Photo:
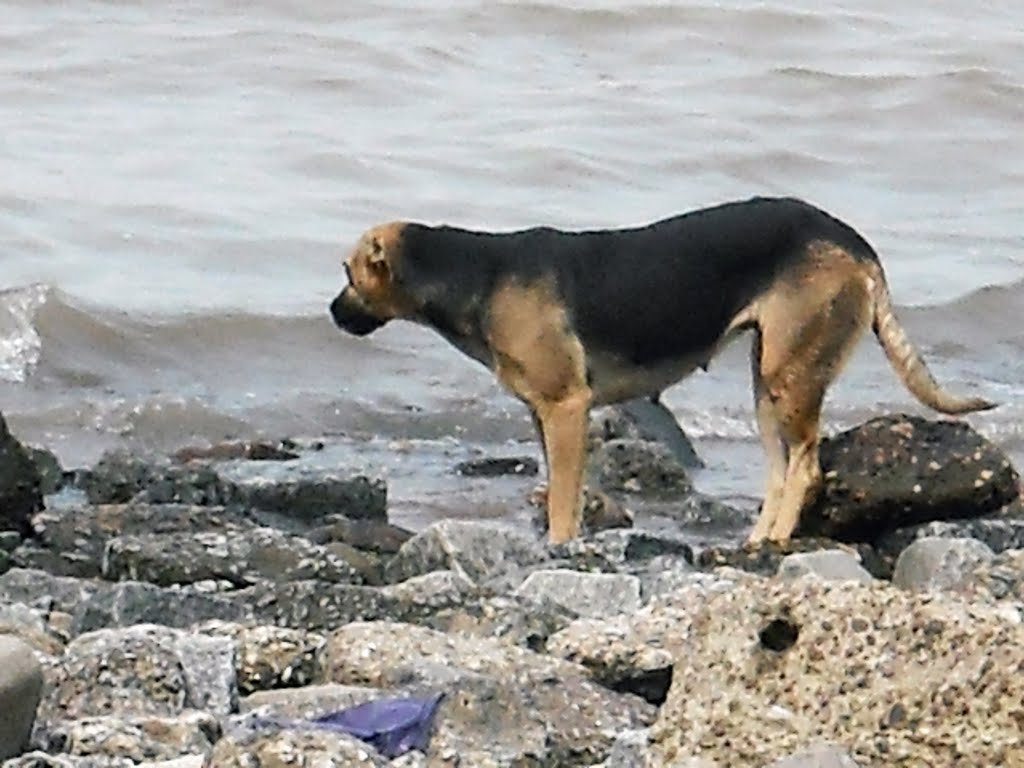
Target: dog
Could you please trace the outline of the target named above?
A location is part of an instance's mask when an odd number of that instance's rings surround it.
[[[579,535],[589,408],[598,405],[658,396],[663,390],[703,367],[740,332],[753,331],[752,364],[754,410],[767,461],[764,501],[747,542],[787,542],[820,490],[819,423],[824,396],[869,324],[900,380],[920,402],[944,414],[963,414],[995,407],[988,399],[953,395],[940,387],[894,314],[885,275],[875,250],[852,227],[804,200],[760,197],[698,209],[636,228],[572,231],[543,227],[500,233],[408,222],[383,223],[364,232],[344,262],[347,284],[329,306],[336,326],[362,337],[398,318],[431,327],[462,352],[491,369],[503,386],[529,407],[543,447],[548,478],[547,507],[549,542],[563,543]]]

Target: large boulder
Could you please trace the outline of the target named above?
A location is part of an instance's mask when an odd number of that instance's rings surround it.
[[[26,537],[32,534],[31,517],[43,508],[43,498],[41,490],[41,480],[38,470],[24,447],[11,434],[1,413],[0,416],[0,530],[13,530]]]
[[[876,418],[821,442],[820,455],[825,484],[816,504],[802,515],[797,535],[827,537],[844,541],[873,542],[890,530],[929,521],[978,517],[998,510],[1016,499],[1020,493],[1020,479],[1006,455],[963,421],[937,420],[898,414]]]
[[[674,656],[673,682],[652,733],[656,764],[667,765],[679,757],[697,754],[721,765],[763,765],[826,740],[844,748],[859,765],[1016,765],[1024,763],[1024,748],[1019,737],[1024,710],[1024,681],[1018,672],[1024,662],[1024,629],[1018,617],[993,607],[902,590],[884,583],[832,582],[803,577],[794,581],[747,580],[708,596],[696,605],[652,607],[648,616],[617,622],[603,631],[606,636],[650,634],[653,626],[661,646]]]
[[[437,717],[437,732],[427,758],[436,761],[441,754],[458,755],[465,765],[537,765],[588,766],[606,759],[616,732],[649,724],[655,709],[637,696],[609,692],[589,680],[583,668],[571,663],[511,646],[497,640],[450,635],[396,622],[353,623],[330,634],[323,658],[325,678],[336,683],[448,693]]]

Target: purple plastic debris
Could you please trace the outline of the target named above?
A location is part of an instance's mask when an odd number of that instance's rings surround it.
[[[285,728],[319,728],[343,732],[367,742],[385,757],[394,758],[414,749],[426,752],[428,746],[434,718],[445,693],[438,693],[427,697],[392,697],[370,701],[347,709],[321,716],[309,721],[293,721],[277,719],[259,719],[255,724]]]

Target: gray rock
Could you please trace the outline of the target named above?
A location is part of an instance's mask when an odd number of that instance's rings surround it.
[[[220,736],[221,730],[218,720],[210,714],[201,712],[187,712],[176,716],[143,716],[127,715],[92,717],[57,723],[46,732],[43,747],[49,753],[61,753],[76,757],[115,758],[128,759],[134,764],[149,760],[167,760],[210,750]]]
[[[997,511],[1019,496],[1019,477],[1005,453],[963,421],[939,420],[896,414],[877,418],[821,442],[820,455],[825,484],[816,504],[802,514],[797,535],[827,537],[844,541],[873,542],[891,530],[934,520],[971,518]]]
[[[745,545],[733,546],[710,546],[700,551],[695,559],[699,568],[712,569],[726,566],[765,576],[772,576],[778,573],[783,559],[788,556],[801,553],[812,553],[822,550],[854,550],[863,568],[876,577],[882,575],[883,568],[877,554],[871,546],[866,544],[846,544],[833,540],[807,537],[795,538],[783,543],[765,542],[755,547]]]
[[[37,537],[15,553],[14,564],[24,568],[39,568],[54,574],[83,577],[100,576],[105,549],[111,539],[122,536],[172,534],[187,535],[211,531],[222,531],[252,524],[241,512],[222,508],[179,504],[159,505],[140,503],[73,507],[42,512],[33,519]]]
[[[49,728],[60,721],[129,713],[135,715],[178,716],[187,709],[202,705],[224,709],[236,698],[233,657],[227,652],[207,652],[209,648],[189,647],[195,638],[184,631],[152,625],[140,625],[126,628],[101,630],[78,637],[70,643],[54,675],[52,692],[46,697],[40,710]],[[232,642],[226,638],[219,638],[224,643]]]
[[[309,523],[320,521],[333,513],[356,519],[386,519],[386,485],[382,480],[359,476],[342,476],[323,471],[313,472],[296,468],[277,478],[268,477],[258,461],[235,461],[217,464],[190,462],[181,465],[162,458],[141,457],[122,451],[106,453],[93,468],[83,474],[81,484],[91,504],[122,503],[135,499],[161,504],[177,502],[193,505],[212,506],[234,505],[280,513],[287,517]]]
[[[351,519],[386,521],[387,499],[387,487],[382,479],[363,476],[334,475],[327,473],[296,474],[280,480],[269,480],[265,477],[230,474],[227,468],[221,470],[221,478],[230,482],[230,501],[243,506],[275,512],[309,523],[317,523],[332,515],[341,515]]]
[[[19,602],[36,607],[47,613],[51,610],[58,610],[68,613],[73,612],[78,605],[100,591],[109,588],[107,584],[94,580],[55,576],[40,570],[13,568],[0,576],[0,600],[8,602]]]
[[[251,606],[258,622],[313,631],[329,630],[354,621],[389,619],[420,623],[428,621],[443,609],[460,607],[462,598],[458,592],[434,592],[428,597],[415,589],[388,591],[380,588],[330,583],[310,580],[285,583],[264,582],[248,589],[235,592],[233,598]],[[442,602],[447,596],[453,603],[447,606]]]
[[[484,522],[457,520],[444,520],[430,526],[406,542],[387,566],[388,581],[396,582],[438,570],[453,570],[480,584],[508,575],[537,562],[544,556],[544,545],[536,539],[508,526]]]
[[[497,640],[448,635],[420,627],[387,622],[349,624],[330,634],[324,656],[325,678],[341,684],[407,689],[455,691],[442,702],[428,758],[434,760],[445,754],[458,755],[465,765],[589,765],[607,758],[614,732],[649,725],[655,709],[635,696],[615,694],[592,683],[579,665],[517,648]]]
[[[827,580],[840,581],[850,580],[870,583],[873,579],[872,575],[862,567],[858,558],[848,551],[834,549],[814,552],[796,553],[785,556],[780,562],[778,574],[783,578],[795,578],[806,575],[810,575]]]
[[[258,691],[241,699],[239,711],[246,717],[239,717],[244,722],[250,721],[252,715],[290,719],[310,719],[334,711],[346,709],[389,694],[385,691],[378,688],[327,683],[307,685],[300,688]]]
[[[693,488],[686,469],[665,446],[659,443],[641,440],[617,439],[601,443],[590,453],[590,474],[596,477],[601,488],[607,491],[617,491],[657,498],[680,496],[691,492]]]
[[[582,616],[599,617],[635,612],[641,605],[640,578],[626,574],[586,573],[568,570],[536,570],[512,593],[518,597],[545,602],[551,602],[569,609]]]
[[[253,618],[251,607],[226,595],[210,594],[192,587],[176,588],[165,588],[141,582],[126,581],[105,586],[83,600],[77,607],[73,615],[72,631],[75,635],[105,628],[125,627],[140,624],[155,624],[184,629],[206,621],[215,620],[242,622]]]
[[[3,768],[136,768],[136,763],[127,758],[85,757],[75,757],[64,755],[53,755],[40,751],[35,751],[3,763]]]
[[[328,544],[334,542],[341,542],[361,550],[380,554],[389,555],[397,553],[403,544],[413,536],[412,532],[384,520],[372,519],[351,519],[334,514],[324,524],[307,532],[306,537],[315,544]]]
[[[607,758],[602,768],[648,768],[651,759],[649,746],[650,738],[650,733],[649,729],[625,730],[617,735]]]
[[[187,707],[216,715],[222,715],[237,711],[239,693],[236,672],[238,665],[238,643],[233,638],[180,633],[177,637],[177,649],[188,692]]]
[[[876,547],[881,555],[894,562],[901,552],[917,539],[928,537],[959,538],[972,538],[980,541],[997,553],[1012,549],[1024,549],[1024,518],[1000,514],[980,518],[945,521],[936,521],[898,529],[885,535],[877,542]]]
[[[606,441],[623,438],[658,442],[665,446],[681,465],[688,468],[699,468],[704,466],[692,443],[680,426],[671,411],[658,399],[642,398],[591,410],[588,436],[593,441]]]
[[[63,652],[65,640],[48,622],[48,611],[18,602],[0,603],[0,636],[10,636],[23,641],[39,652],[49,655],[58,655]]]
[[[772,763],[768,768],[858,768],[858,764],[843,748],[833,745],[823,744],[817,745],[787,757],[782,758]]]
[[[0,635],[0,711],[4,712],[0,720],[0,760],[20,755],[28,745],[41,695],[43,683],[42,668],[31,647],[20,639],[7,635]]]
[[[344,768],[362,766],[388,766],[389,762],[365,743],[341,732],[321,730],[237,729],[218,741],[210,757],[210,764],[219,768],[252,768],[256,766],[309,766],[319,768]]]
[[[320,546],[312,544],[305,539],[265,527],[229,528],[222,532],[177,533],[117,537],[108,542],[103,562],[103,576],[111,580],[128,579],[146,581],[163,586],[209,581],[227,581],[234,585],[244,587],[267,579],[285,581],[308,579],[358,584],[362,579],[347,562]]]
[[[636,695],[655,705],[665,702],[672,680],[674,663],[671,655],[655,644],[606,631],[607,625],[595,620],[583,619],[573,623],[549,638],[546,649],[551,655],[582,665],[596,682],[611,690]]]
[[[893,576],[893,584],[907,589],[923,591],[938,590],[954,590],[964,586],[971,581],[973,569],[983,564],[989,563],[995,558],[992,550],[984,544],[974,539],[951,539],[934,537],[919,539],[909,546],[897,559]]]
[[[569,563],[574,568],[580,570],[596,570],[608,572],[631,572],[645,568],[652,559],[668,556],[680,558],[689,563],[693,563],[693,549],[682,536],[636,529],[616,529],[597,533],[592,536],[580,537],[558,546],[549,548],[549,554],[555,559]]]
[[[27,451],[9,431],[6,422],[0,412],[0,530],[14,530],[24,537],[31,535],[32,531],[31,519],[34,514],[43,508],[43,501],[40,476]]]
[[[239,692],[244,696],[261,691],[306,686],[321,676],[320,656],[326,641],[323,635],[298,629],[269,626],[247,626],[218,622],[212,622],[196,629],[203,633],[231,638],[237,646],[235,675]]]
[[[438,610],[461,605],[479,596],[480,592],[476,584],[461,572],[449,570],[443,570],[412,577],[404,581],[382,588],[381,593],[398,603]]]

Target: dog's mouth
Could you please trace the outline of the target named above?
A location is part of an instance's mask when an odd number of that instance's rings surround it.
[[[347,287],[331,302],[330,313],[335,324],[343,330],[357,336],[364,336],[369,334],[386,324],[387,320],[379,318],[369,313],[352,290]]]

